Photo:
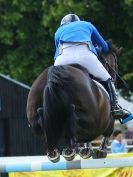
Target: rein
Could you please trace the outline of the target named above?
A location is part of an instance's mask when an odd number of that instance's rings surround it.
[[[115,62],[115,69],[114,69],[111,67],[106,59],[107,58],[104,58],[105,62],[105,68],[106,66],[110,68],[117,77],[117,79],[118,77],[120,81],[121,80],[125,87],[125,88],[129,89],[129,85],[125,82],[127,81],[123,81],[125,80],[123,79],[122,78],[118,73],[117,71],[118,67],[117,62],[117,58],[114,52],[109,53],[112,54],[114,58]]]

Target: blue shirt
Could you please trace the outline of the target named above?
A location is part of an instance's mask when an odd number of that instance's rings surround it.
[[[99,45],[98,46],[99,48],[100,46],[103,52],[108,52],[109,50],[108,44],[107,43],[99,33],[97,29],[89,22],[83,21],[76,21],[74,22],[73,22],[60,26],[57,30],[55,34],[55,44],[56,48],[55,57],[54,56],[55,60],[59,54],[59,49],[60,43],[71,42],[89,42],[89,49],[94,53],[97,55],[97,52],[93,44]]]
[[[111,152],[114,153],[119,153],[126,152],[125,145],[125,144],[118,142],[120,141],[114,140],[113,139],[111,146]]]

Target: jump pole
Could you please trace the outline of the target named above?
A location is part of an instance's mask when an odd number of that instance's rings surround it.
[[[133,157],[114,158],[93,159],[86,159],[88,160],[81,159],[77,157],[72,161],[66,161],[62,156],[61,159],[59,162],[55,163],[50,162],[47,157],[43,156],[24,156],[22,157],[0,157],[0,173],[17,172],[23,172],[42,171],[63,170],[78,169],[87,169],[104,168],[108,168],[127,167],[132,167],[133,165]]]

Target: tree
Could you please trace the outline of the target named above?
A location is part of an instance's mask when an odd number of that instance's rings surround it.
[[[0,43],[1,47],[0,52],[1,59],[0,60],[0,69],[2,73],[8,74],[13,77],[19,80],[28,84],[31,84],[33,81],[39,74],[42,70],[48,66],[53,63],[54,49],[55,51],[54,44],[54,32],[59,24],[59,20],[64,12],[62,9],[62,5],[66,5],[66,11],[74,6],[74,2],[70,0],[67,3],[63,0],[61,5],[60,2],[62,1],[48,1],[44,0],[44,1],[40,0],[36,1],[32,0],[26,1],[28,0],[10,0],[12,1],[4,0],[0,0],[0,19],[1,23],[0,28]],[[79,6],[77,8],[79,11]]]
[[[54,52],[55,49],[54,44],[54,33],[59,26],[61,18],[65,15],[69,13],[75,13],[80,16],[81,19],[90,21],[97,26],[98,29],[105,38],[106,39],[112,38],[115,43],[119,46],[123,46],[124,50],[123,54],[119,60],[119,74],[129,83],[132,93],[133,91],[133,69],[132,71],[133,65],[132,59],[133,53],[132,45],[133,35],[133,26],[131,25],[133,16],[133,0],[117,0],[119,1],[111,0],[110,1],[104,0],[99,1],[97,0],[84,0],[81,2],[77,0],[40,0],[36,1],[32,0],[0,0],[0,57],[0,68],[1,72],[11,75],[12,77],[29,85],[31,85],[34,80],[39,74],[43,70],[50,65],[53,64]],[[120,82],[118,87],[123,88],[123,86]]]

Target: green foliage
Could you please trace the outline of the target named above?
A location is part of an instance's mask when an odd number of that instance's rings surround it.
[[[133,79],[133,73],[128,73],[124,75],[122,79],[127,82],[124,83],[126,83],[125,88],[126,89],[121,89],[121,91],[120,91],[123,96],[127,99],[131,101],[132,101],[133,97],[132,96],[133,92],[132,94],[133,87],[133,83],[132,85]]]
[[[47,46],[52,46],[54,49],[54,45],[52,39],[48,37],[49,35],[48,31],[44,27],[41,23],[42,21],[42,1],[37,1],[37,4],[34,0],[27,1],[23,0],[23,1],[16,0],[8,1],[4,1],[0,1],[0,5],[1,9],[0,14],[1,21],[0,30],[0,43],[1,47],[0,52],[1,59],[0,60],[0,66],[1,72],[6,73],[4,74],[9,74],[13,77],[28,84],[32,83],[36,76],[46,67],[50,64],[50,59],[52,51],[52,48]]]
[[[130,86],[131,91],[133,92],[133,61],[132,63],[133,53],[132,45],[133,37],[133,27],[132,23],[133,15],[133,0],[109,0],[111,1],[103,0],[81,0],[83,1],[75,0],[31,0],[0,0],[0,72],[11,75],[12,77],[29,85],[31,85],[34,80],[39,74],[43,70],[50,65],[53,64],[53,60],[55,48],[54,45],[54,34],[60,23],[61,18],[65,15],[69,13],[75,13],[80,16],[81,19],[89,21],[96,25],[98,29],[105,39],[112,38],[115,43],[120,46],[124,47],[123,55],[119,59],[119,74],[127,81]],[[124,88],[122,84],[119,84],[119,87]]]
[[[1,0],[0,3],[0,47],[1,45],[0,54],[1,58],[0,59],[0,69],[2,73],[8,74],[17,79],[27,84],[31,84],[41,71],[53,63],[54,51],[55,50],[54,43],[54,33],[59,24],[60,20],[64,14],[70,12],[75,4],[72,0],[70,1],[52,1],[40,0],[36,1],[32,0],[26,1],[28,0],[10,0],[12,1],[5,0]],[[80,10],[81,4],[80,2],[75,9],[75,13]],[[61,8],[66,6],[66,9]]]

